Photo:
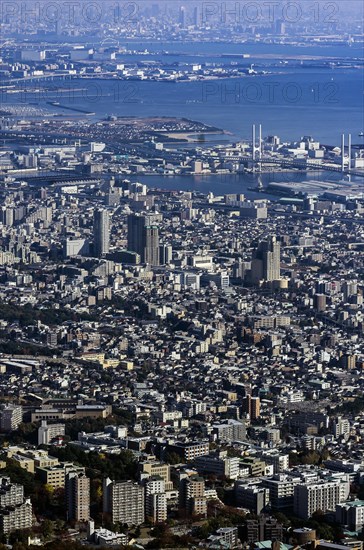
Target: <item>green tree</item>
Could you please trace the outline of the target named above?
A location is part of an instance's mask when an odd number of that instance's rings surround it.
[[[47,539],[51,538],[54,534],[54,526],[53,522],[48,519],[46,519],[42,522],[41,527],[41,532],[44,538]]]

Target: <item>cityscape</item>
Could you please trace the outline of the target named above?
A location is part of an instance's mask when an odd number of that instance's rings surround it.
[[[361,1],[274,2],[167,0],[48,2],[2,0],[0,10],[0,549],[84,550],[90,548],[253,550],[364,550],[364,46],[364,10]]]

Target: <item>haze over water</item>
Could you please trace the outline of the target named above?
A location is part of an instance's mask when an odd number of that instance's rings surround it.
[[[78,79],[61,83],[54,81],[51,85],[87,90],[68,94],[51,93],[30,95],[29,99],[46,104],[46,100],[57,100],[62,104],[93,111],[97,120],[112,114],[119,116],[170,116],[190,118],[229,131],[234,135],[223,139],[235,140],[250,137],[251,124],[260,122],[263,126],[263,135],[274,134],[285,140],[295,140],[304,135],[310,135],[325,144],[340,144],[340,133],[353,133],[353,143],[361,141],[358,135],[363,129],[363,120],[358,114],[363,109],[363,75],[354,69],[299,66],[297,61],[294,66],[284,65],[278,69],[281,74],[251,76],[235,79],[222,79],[211,81],[170,83],[166,82],[116,81],[98,79],[90,80]],[[239,59],[239,63],[253,64],[258,70],[262,70],[262,64],[276,63],[283,55],[294,56],[360,57],[361,49],[348,47],[297,47],[262,44],[218,44],[152,43],[129,43],[124,45],[130,50],[167,51],[181,54],[174,57],[163,55],[127,55],[119,61],[126,63],[148,60],[191,63],[199,60],[189,56],[198,51],[203,55],[198,62],[232,61],[216,57],[224,53],[244,53],[252,56],[247,59]],[[258,59],[260,54],[276,54],[277,58]],[[8,96],[7,101],[13,101],[15,96]],[[70,115],[70,111],[63,110],[63,114]]]

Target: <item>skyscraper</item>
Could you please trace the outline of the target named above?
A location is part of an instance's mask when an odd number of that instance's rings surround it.
[[[198,6],[195,6],[193,10],[193,25],[197,27],[199,26],[199,10]]]
[[[94,252],[95,256],[100,257],[105,254],[109,253],[110,229],[110,219],[108,211],[100,209],[94,211],[94,226],[93,230],[94,234]]]
[[[280,280],[280,243],[275,236],[271,236],[258,244],[252,263],[252,279],[255,283],[260,280],[269,281]]]
[[[160,264],[159,255],[159,232],[158,228],[153,221],[153,216],[146,215],[142,216],[140,215],[132,214],[128,216],[128,250],[139,254],[141,258],[142,263],[145,263],[156,266]]]
[[[185,7],[183,6],[181,6],[179,10],[179,23],[181,27],[181,28],[185,28],[186,20],[186,14]]]

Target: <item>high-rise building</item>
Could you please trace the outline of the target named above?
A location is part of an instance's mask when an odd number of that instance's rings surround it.
[[[328,297],[324,294],[315,294],[314,297],[314,305],[316,309],[318,312],[322,312],[326,310],[327,298]]]
[[[353,531],[357,531],[361,530],[364,526],[364,504],[362,500],[355,500],[336,505],[336,520],[339,524],[343,525],[347,525],[349,529]]]
[[[145,263],[156,266],[159,265],[159,229],[155,226],[146,226],[145,229]]]
[[[10,477],[0,477],[0,508],[14,506],[23,502],[24,498],[24,488],[21,484],[11,483]]]
[[[242,441],[246,439],[246,428],[245,423],[235,419],[227,419],[225,422],[217,423],[212,425],[212,430],[213,432],[219,440],[232,441]]]
[[[52,424],[48,425],[46,420],[42,420],[41,425],[38,429],[38,445],[49,445],[52,440],[59,436],[65,436],[65,424]]]
[[[144,487],[141,486],[131,481],[116,482],[106,477],[103,483],[103,512],[111,514],[113,524],[119,522],[123,524],[132,525],[141,525],[144,521]]]
[[[195,6],[193,12],[193,25],[197,27],[199,26],[200,19],[199,16],[199,7],[197,6]]]
[[[181,27],[181,28],[185,28],[186,20],[186,11],[184,6],[181,6],[179,10],[179,23]]]
[[[350,370],[356,368],[357,356],[354,354],[346,354],[341,357],[340,361],[343,368]]]
[[[259,243],[254,255],[251,268],[253,282],[257,282],[260,280],[269,281],[280,280],[280,243],[275,236],[270,236],[269,238]]]
[[[0,509],[0,532],[7,534],[17,530],[28,529],[32,527],[32,505],[30,499],[26,499],[25,501],[19,504],[4,509]]]
[[[350,435],[350,424],[349,420],[340,416],[339,416],[332,420],[332,432],[335,436],[337,438],[344,436],[346,440],[347,439],[348,439]]]
[[[275,30],[276,34],[283,35],[285,34],[286,30],[286,26],[284,20],[277,20],[275,23]]]
[[[24,490],[23,485],[11,483],[10,478],[8,477],[0,477],[0,532],[7,534],[15,530],[31,528],[32,524],[32,505],[29,499],[25,500],[24,497]]]
[[[250,483],[243,480],[237,480],[234,487],[236,503],[237,506],[246,508],[256,514],[260,514],[266,511],[269,503],[269,489],[262,487],[257,484]]]
[[[109,252],[110,234],[110,218],[109,214],[107,210],[100,209],[94,211],[94,226],[93,230],[94,234],[94,252],[95,256],[100,257]]]
[[[12,208],[6,207],[2,207],[0,213],[0,221],[6,226],[12,226],[14,222],[14,209]]]
[[[9,432],[17,429],[22,421],[23,419],[23,414],[22,407],[17,405],[11,404],[3,405],[0,411],[0,425],[1,431],[5,432]]]
[[[179,496],[179,504],[182,514],[189,515],[206,517],[207,513],[207,506],[205,492],[205,482],[203,478],[196,475],[184,478],[180,481]]]
[[[230,479],[236,479],[239,475],[239,457],[228,457],[226,451],[222,451],[219,453],[212,453],[208,455],[197,457],[194,461],[194,466],[200,475],[213,474],[217,476],[224,476]]]
[[[243,412],[247,413],[249,416],[250,420],[254,421],[255,420],[260,417],[260,398],[258,397],[253,397],[250,395],[248,395],[243,398]]]
[[[260,416],[260,405],[261,407],[260,398],[258,397],[251,397],[251,420],[253,421],[259,418]]]
[[[294,492],[295,486],[301,482],[300,476],[290,476],[283,474],[276,474],[270,478],[265,478],[262,483],[262,486],[269,489],[270,502],[273,510],[281,511],[284,512],[292,509],[294,500]]]
[[[160,265],[163,265],[171,263],[172,259],[172,246],[168,245],[163,244],[165,245],[160,245],[159,250],[159,257]]]
[[[155,224],[153,215],[142,215],[130,214],[128,217],[128,250],[139,254],[141,258],[142,263],[145,263],[156,266],[160,264],[159,236],[159,232],[158,228]]]
[[[87,239],[67,238],[63,244],[63,256],[67,258],[68,257],[72,257],[80,255],[89,255],[89,244]]]
[[[308,519],[312,514],[318,510],[322,510],[323,512],[336,510],[336,505],[347,500],[349,493],[349,480],[321,481],[314,483],[299,484],[294,487],[294,512],[298,517]]]
[[[157,476],[145,480],[144,484],[145,488],[145,515],[147,520],[155,524],[165,522],[167,518],[167,503],[165,489],[165,483],[163,479]]]
[[[161,478],[164,482],[165,486],[165,490],[173,490],[173,484],[170,478],[170,465],[168,464],[155,461],[147,462],[139,463],[139,468],[140,470],[139,475],[141,481],[152,477],[157,477]]]
[[[66,475],[65,484],[66,496],[68,519],[78,521],[88,521],[90,516],[90,479],[82,472],[71,472]]]

